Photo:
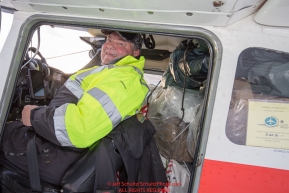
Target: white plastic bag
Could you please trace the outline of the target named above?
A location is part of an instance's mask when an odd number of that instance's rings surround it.
[[[164,118],[168,119],[172,117],[179,117],[181,120],[183,112],[181,111],[182,106],[182,102],[183,90],[177,87],[170,86],[166,89],[162,89],[162,87],[158,87],[153,93],[149,100],[150,105],[149,116],[153,117],[154,116],[158,113],[162,115]],[[185,93],[184,100],[184,106],[185,112],[184,116],[183,121],[188,123],[191,122],[196,114],[198,108],[203,100],[203,98],[199,93],[199,91],[195,90],[191,90],[187,89]]]
[[[162,160],[164,165],[166,168],[166,173],[168,182],[166,187],[164,187],[164,191],[162,192],[171,193],[187,193],[190,179],[190,175],[188,169],[180,165],[179,163],[172,159],[168,160],[167,160],[163,157],[161,157]]]

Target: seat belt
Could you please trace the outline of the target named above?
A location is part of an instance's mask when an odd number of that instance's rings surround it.
[[[42,190],[40,180],[39,170],[37,156],[36,146],[35,139],[36,135],[34,135],[29,141],[27,145],[26,156],[27,154],[27,163],[29,175],[30,183],[31,188],[33,192],[42,192]]]

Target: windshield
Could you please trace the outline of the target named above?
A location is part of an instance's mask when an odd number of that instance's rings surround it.
[[[91,50],[91,46],[80,39],[80,36],[92,37],[87,31],[74,29],[70,29],[51,26],[46,25],[40,27],[40,46],[39,50],[46,60],[49,66],[56,68],[66,73],[73,73],[77,71],[87,64],[91,59],[89,56],[89,51]],[[37,48],[38,44],[38,40],[37,33],[34,33],[33,38],[29,47],[33,47]],[[29,54],[33,55],[32,53]]]

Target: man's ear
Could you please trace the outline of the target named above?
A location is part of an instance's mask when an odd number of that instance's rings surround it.
[[[140,52],[140,50],[138,49],[133,51],[133,56],[135,57],[139,56]]]

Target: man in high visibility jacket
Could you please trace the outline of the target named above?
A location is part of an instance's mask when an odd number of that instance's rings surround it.
[[[101,56],[102,64],[98,67],[89,68],[76,73],[69,78],[48,106],[44,106],[26,105],[22,112],[22,118],[23,124],[18,121],[7,124],[3,134],[2,147],[6,160],[8,160],[21,169],[27,172],[27,164],[25,156],[14,156],[25,154],[28,141],[36,132],[36,145],[39,152],[38,160],[41,178],[50,183],[59,184],[64,173],[68,168],[79,156],[81,152],[79,148],[86,148],[105,136],[123,120],[135,114],[139,109],[149,90],[143,78],[144,58],[139,56],[142,43],[141,34],[103,30],[101,31],[107,37],[105,42],[102,47]]]

